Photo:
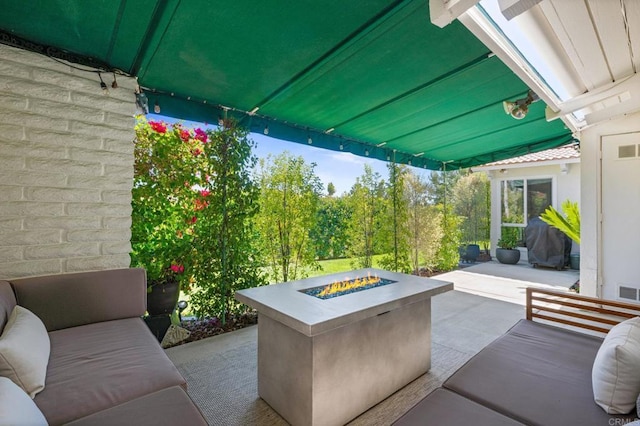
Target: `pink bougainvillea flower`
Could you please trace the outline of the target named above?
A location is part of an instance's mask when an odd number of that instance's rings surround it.
[[[192,151],[192,152],[194,156],[198,156],[202,154],[204,152],[201,149],[197,148]]]
[[[182,129],[181,131],[180,129],[180,138],[181,138],[183,142],[188,142],[191,136],[188,130],[186,130]]]
[[[150,126],[155,132],[164,134],[167,130],[167,127],[165,123],[153,121],[150,121],[149,124]]]
[[[206,201],[200,200],[201,199],[196,199],[194,205],[195,203],[194,209],[195,211],[199,211],[202,210],[208,206],[210,204]]]
[[[184,271],[184,267],[183,265],[173,264],[170,267],[173,272],[176,273],[183,273]]]
[[[208,190],[201,190],[200,192],[201,196],[205,197],[209,196],[211,192]]]
[[[195,137],[198,141],[199,140],[204,143],[207,143],[208,136],[207,136],[206,132],[199,128],[198,128],[196,129],[195,130]]]

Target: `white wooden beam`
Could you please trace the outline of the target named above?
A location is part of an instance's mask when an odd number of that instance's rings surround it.
[[[429,5],[431,22],[441,28],[443,28],[456,19],[470,8],[476,5],[480,0],[429,0]]]
[[[617,82],[606,85],[580,95],[558,105],[560,109],[554,110],[548,106],[546,112],[546,116],[548,121],[565,116],[589,107],[596,106],[596,104],[603,103],[603,109],[589,113],[585,116],[585,121],[590,124],[610,118],[625,113],[635,112],[640,104],[640,74],[634,74]]]

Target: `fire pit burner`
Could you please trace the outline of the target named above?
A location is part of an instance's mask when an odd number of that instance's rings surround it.
[[[381,278],[377,276],[372,276],[370,275],[366,277],[360,277],[352,279],[345,279],[341,281],[336,281],[330,284],[299,290],[302,293],[324,300],[344,295],[369,289],[386,285],[397,282],[393,280]]]

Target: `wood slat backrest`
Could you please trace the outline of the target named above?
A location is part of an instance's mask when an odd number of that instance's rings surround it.
[[[547,322],[552,322],[580,328],[606,334],[611,327],[627,319],[640,315],[640,304],[627,303],[579,295],[574,293],[528,287],[526,293],[526,316],[528,320],[538,319]]]

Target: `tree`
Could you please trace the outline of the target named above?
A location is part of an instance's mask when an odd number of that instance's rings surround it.
[[[314,248],[309,232],[314,226],[316,219],[316,212],[323,185],[314,170],[315,164],[307,164],[302,157],[293,157],[287,151],[272,159],[261,160],[259,177],[260,187],[260,212],[257,217],[256,225],[259,232],[265,260],[273,280],[284,281],[294,280],[304,275],[304,269],[317,267]]]
[[[455,269],[458,265],[460,259],[458,250],[460,243],[460,225],[461,221],[459,217],[454,213],[453,208],[450,204],[442,204],[438,206],[442,232],[440,243],[436,254],[437,260],[436,268],[440,271],[447,271]]]
[[[436,207],[429,204],[428,190],[428,182],[420,176],[410,172],[405,176],[405,188],[407,199],[408,228],[410,236],[410,242],[411,252],[410,257],[412,270],[417,273],[421,267],[425,267],[430,271],[436,269],[437,261],[437,254],[440,242],[442,239],[442,230],[440,222],[440,216],[437,211]]]
[[[398,272],[403,272],[407,273],[411,271],[410,260],[408,212],[408,208],[405,190],[405,177],[408,172],[407,166],[401,166],[395,163],[388,163],[389,176],[389,180],[385,188],[386,195],[386,199],[383,223],[383,236],[382,240],[383,244],[382,250],[385,254],[381,260],[381,265],[386,269]]]
[[[351,211],[345,197],[335,197],[325,196],[320,199],[315,227],[311,230],[311,237],[315,247],[315,251],[318,258],[323,259],[346,257],[346,250],[349,241],[348,228],[349,221],[351,217]]]
[[[331,182],[329,182],[327,186],[327,192],[329,197],[332,197],[336,193],[336,189],[334,184]]]
[[[376,242],[380,228],[381,218],[379,214],[383,208],[384,182],[378,173],[374,173],[370,165],[364,164],[364,174],[357,178],[349,197],[352,213],[349,228],[349,236],[350,246],[348,251],[350,256],[355,258],[354,267],[368,268],[372,266],[373,256],[376,252]]]
[[[259,259],[256,255],[255,232],[253,226],[253,220],[258,210],[258,201],[259,189],[252,180],[250,174],[258,159],[250,153],[256,144],[247,138],[248,132],[240,128],[232,121],[225,121],[224,126],[208,133],[209,140],[206,151],[207,167],[199,171],[204,176],[195,206],[199,216],[194,237],[194,257],[198,260],[193,274],[197,284],[197,289],[191,297],[191,302],[197,315],[201,317],[216,314],[225,322],[228,313],[237,311],[241,305],[235,301],[234,295],[236,290],[262,285],[266,283],[261,275]]]
[[[476,243],[480,240],[485,240],[489,230],[490,212],[490,206],[488,205],[489,181],[485,173],[466,173],[461,176],[454,185],[452,200],[454,207],[454,212],[462,218],[461,228],[462,234],[462,241],[468,243]]]
[[[461,172],[457,170],[453,170],[449,171],[433,171],[429,176],[428,190],[430,203],[434,205],[442,205],[450,203],[453,197],[453,193],[456,182],[461,177]]]

